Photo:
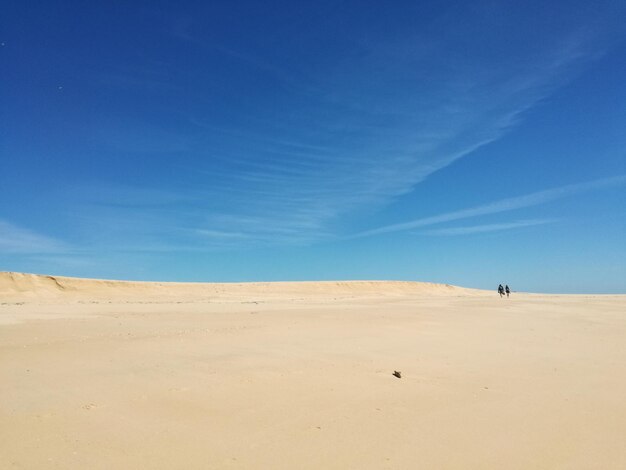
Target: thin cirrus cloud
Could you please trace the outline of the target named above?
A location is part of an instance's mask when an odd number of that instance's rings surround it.
[[[522,220],[513,222],[493,224],[488,224],[469,226],[435,229],[418,232],[418,234],[437,236],[454,236],[465,235],[494,232],[510,230],[519,228],[528,227],[553,223],[555,219],[533,219],[529,220]]]
[[[217,129],[209,123],[194,118],[193,125],[211,135],[238,134],[228,145],[208,151],[213,167],[199,164],[195,173],[204,175],[206,199],[213,201],[229,201],[207,211],[204,224],[196,229],[240,234],[240,242],[266,241],[274,235],[280,243],[320,241],[337,232],[337,228],[358,210],[383,207],[395,198],[408,193],[429,175],[502,136],[520,121],[528,110],[574,76],[582,66],[598,55],[590,52],[588,36],[574,32],[568,39],[516,66],[486,65],[482,68],[462,63],[441,65],[438,43],[426,51],[395,48],[393,44],[374,45],[364,57],[340,64],[330,77],[313,76],[317,93],[315,103],[299,108],[296,114],[276,108],[274,119],[263,120],[261,115],[257,130]],[[414,74],[408,69],[397,70],[398,64],[419,64],[431,73]],[[404,78],[403,87],[393,88],[396,75]]]
[[[535,192],[520,196],[508,198],[482,205],[460,210],[413,220],[406,222],[388,225],[361,232],[352,236],[356,238],[365,237],[403,231],[458,220],[499,213],[507,212],[518,209],[540,205],[559,199],[575,195],[579,193],[626,184],[626,174],[612,177],[594,180],[582,183],[568,185]]]
[[[258,78],[260,71],[272,80],[298,86],[267,87],[267,94],[245,95],[246,87],[237,90],[236,99],[229,101],[219,84],[228,82],[216,72],[217,83],[191,87],[188,96],[180,90],[159,90],[164,95],[171,94],[166,101],[203,103],[224,100],[225,106],[206,111],[204,106],[185,107],[176,115],[184,117],[174,131],[165,132],[153,123],[111,119],[102,121],[102,137],[108,147],[129,154],[130,163],[155,155],[154,167],[166,162],[173,171],[164,181],[164,189],[97,190],[98,195],[78,198],[86,207],[74,221],[83,228],[84,245],[115,248],[127,243],[164,249],[216,247],[262,244],[310,244],[350,232],[351,215],[378,209],[409,192],[432,173],[498,139],[519,122],[527,111],[568,81],[611,45],[594,26],[547,33],[531,46],[525,41],[503,55],[500,47],[502,28],[490,33],[488,17],[482,36],[463,29],[471,22],[457,15],[452,24],[439,24],[427,32],[399,31],[353,47],[352,43],[334,56],[330,51],[306,61],[288,60],[276,66],[264,48],[254,52],[210,45],[217,53],[246,64],[246,74]],[[473,216],[451,214],[365,231],[360,236],[413,228]],[[190,47],[198,43],[196,59],[207,59],[205,44],[184,27],[178,35]],[[170,71],[173,78],[197,77],[198,70],[190,68],[191,60]],[[41,241],[29,245],[52,248],[55,243]],[[163,153],[177,153],[175,166]],[[15,239],[6,245],[25,250]],[[513,28],[518,24],[514,17],[508,19]],[[510,210],[493,207],[489,213]],[[253,90],[257,85],[241,80]]]
[[[21,227],[15,225],[6,221],[0,220],[0,252],[7,254],[32,254],[55,253],[63,253],[69,251],[69,246],[65,243],[45,235],[40,234],[31,230]]]
[[[522,32],[517,17],[500,11],[503,27],[493,30],[491,16],[481,16],[480,9],[452,9],[428,29],[400,28],[389,34],[355,29],[343,46],[321,53],[305,41],[318,44],[318,37],[302,36],[306,58],[288,48],[265,47],[261,37],[256,48],[241,40],[221,45],[191,17],[177,23],[171,35],[193,58],[168,71],[174,81],[199,83],[203,85],[161,92],[169,102],[183,103],[174,121],[176,130],[166,134],[155,123],[112,120],[100,123],[109,147],[127,152],[132,160],[149,154],[170,165],[163,153],[176,153],[176,160],[166,186],[181,197],[163,210],[141,206],[142,216],[155,221],[142,227],[154,237],[166,227],[181,227],[187,243],[200,245],[305,244],[322,241],[350,231],[351,218],[365,210],[379,210],[398,197],[408,193],[432,173],[498,139],[523,119],[524,114],[574,76],[616,42],[605,35],[603,19],[577,26],[567,22],[557,31],[551,27],[541,32],[541,41],[512,41],[511,49],[499,47]],[[228,64],[227,70],[245,70],[245,76],[235,76],[236,88],[221,74],[219,64]],[[193,66],[206,60],[217,65],[207,75]],[[118,206],[99,211],[123,217],[127,214]],[[125,224],[112,224],[110,228],[122,238]],[[162,77],[158,70],[150,76]],[[263,92],[258,92],[260,77]]]

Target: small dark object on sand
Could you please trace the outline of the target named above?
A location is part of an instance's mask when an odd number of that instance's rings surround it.
[[[399,371],[394,371],[392,375],[398,378],[401,378],[401,372]]]

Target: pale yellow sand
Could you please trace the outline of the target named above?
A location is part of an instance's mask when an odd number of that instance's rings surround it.
[[[503,300],[495,293],[428,284],[406,283],[162,284],[89,281],[0,273],[0,468],[49,469],[527,469],[626,469],[626,296],[556,296],[517,294]],[[391,375],[394,370],[402,371],[401,380]]]

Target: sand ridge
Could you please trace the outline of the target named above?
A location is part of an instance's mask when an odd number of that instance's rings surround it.
[[[367,295],[480,295],[486,292],[476,289],[469,289],[450,285],[424,282],[394,281],[321,281],[224,283],[176,282],[148,282],[90,279],[11,272],[0,272],[0,301],[21,301],[36,300],[40,302],[48,300],[99,299],[118,300],[138,298],[164,299],[183,296],[189,299],[200,298],[222,298],[244,296],[282,297],[286,295],[310,297],[346,295],[362,296]]]

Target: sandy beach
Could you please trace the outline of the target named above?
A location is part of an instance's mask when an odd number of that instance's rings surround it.
[[[148,283],[87,280],[0,272],[0,467],[10,469],[419,469],[626,469],[626,296],[514,294],[502,299],[496,293],[437,284],[402,282],[331,282],[220,284]]]

